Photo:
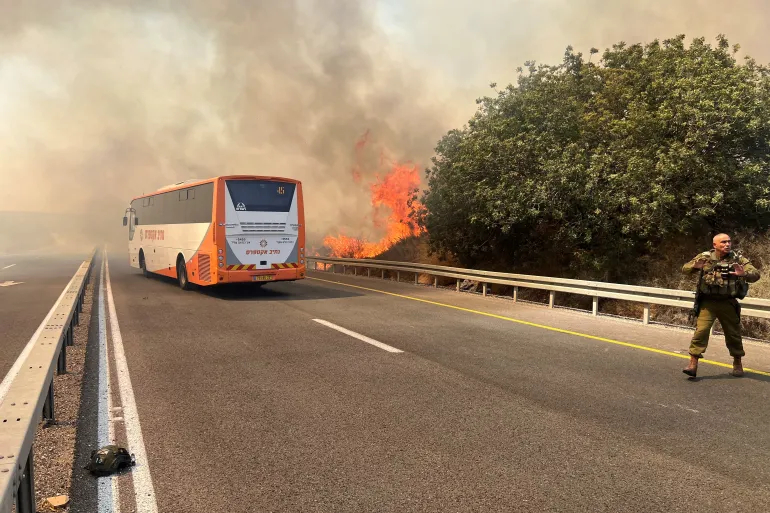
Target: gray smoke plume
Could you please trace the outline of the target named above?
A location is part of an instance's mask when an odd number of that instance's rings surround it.
[[[0,0],[0,210],[17,214],[0,214],[0,253],[43,244],[71,250],[106,240],[122,251],[127,238],[120,219],[130,198],[179,180],[237,173],[291,176],[304,182],[309,245],[319,245],[323,235],[339,231],[373,237],[368,188],[352,179],[352,170],[357,163],[356,141],[369,129],[371,143],[362,158],[364,177],[383,170],[379,163],[380,148],[397,161],[412,160],[426,167],[436,142],[449,129],[461,126],[475,111],[474,98],[489,93],[486,83],[515,81],[515,68],[530,59],[556,64],[568,43],[587,53],[592,46],[602,49],[621,39],[630,43],[683,34],[711,39],[721,32],[760,60],[769,58],[764,32],[770,8],[756,0],[716,4],[705,0],[606,2],[595,0],[561,0],[501,2],[497,5],[460,0],[382,1],[371,0],[187,1],[71,0],[67,2]],[[40,212],[48,215],[24,216],[17,212]]]

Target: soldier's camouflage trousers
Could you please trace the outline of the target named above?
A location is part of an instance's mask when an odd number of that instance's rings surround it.
[[[690,355],[700,358],[707,348],[710,332],[715,320],[719,320],[725,335],[726,345],[731,356],[737,356],[741,357],[745,355],[742,342],[739,310],[736,309],[737,300],[723,299],[703,299],[701,303],[700,312],[697,320],[696,329],[692,339],[689,351]]]

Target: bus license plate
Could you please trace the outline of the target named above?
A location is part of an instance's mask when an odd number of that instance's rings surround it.
[[[256,275],[258,276],[253,276],[253,281],[270,281],[274,279],[274,275]]]

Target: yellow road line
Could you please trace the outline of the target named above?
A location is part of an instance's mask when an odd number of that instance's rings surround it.
[[[313,280],[341,285],[353,288],[374,292],[433,305],[485,316],[547,330],[600,341],[613,344],[675,357],[680,358],[689,359],[689,355],[685,355],[673,352],[611,339],[563,329],[521,320],[505,316],[457,306],[404,295],[366,287],[359,286],[341,282],[318,278],[308,277],[308,279]],[[705,363],[731,369],[733,365],[702,358],[699,363]],[[744,371],[766,376],[770,376],[770,372],[744,368]]]

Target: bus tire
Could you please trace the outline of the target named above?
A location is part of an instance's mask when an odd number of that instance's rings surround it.
[[[181,289],[186,290],[191,290],[191,285],[188,279],[185,262],[182,258],[179,258],[177,264],[177,275],[178,283]]]
[[[142,273],[145,278],[149,278],[150,277],[150,273],[147,269],[143,251],[140,251],[139,259],[140,261],[140,267],[142,271]]]

